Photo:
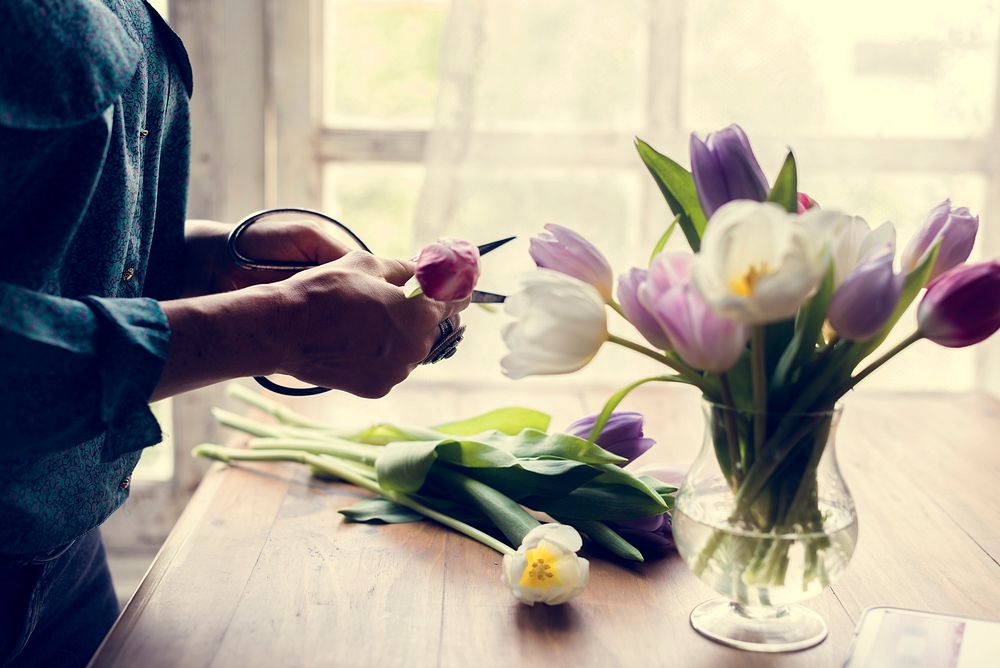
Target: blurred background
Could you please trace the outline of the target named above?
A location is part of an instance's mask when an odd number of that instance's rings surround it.
[[[893,220],[903,246],[931,207],[948,197],[982,216],[974,259],[1000,254],[1000,182],[998,78],[1000,11],[993,0],[942,3],[899,0],[842,0],[836,3],[760,0],[750,3],[701,0],[160,0],[154,4],[186,42],[194,71],[194,142],[189,216],[234,221],[267,205],[319,208],[351,225],[378,254],[407,257],[438,236],[460,236],[478,242],[517,233],[523,240],[485,259],[482,288],[508,292],[518,273],[531,267],[525,239],[550,221],[575,228],[600,246],[618,272],[646,262],[650,249],[673,217],[631,145],[637,135],[685,165],[690,132],[702,135],[734,122],[743,125],[768,176],[773,179],[788,147],[795,150],[801,188],[824,206],[862,216],[874,226]],[[129,502],[104,529],[122,597],[130,592],[191,494],[203,469],[186,454],[194,443],[220,439],[207,408],[226,403],[216,387],[158,405],[169,439],[144,454]],[[921,342],[866,382],[867,388],[1000,393],[1000,341],[955,352]],[[409,383],[442,384],[512,383],[499,374],[501,314],[473,310],[468,313],[469,335],[455,361],[418,371]],[[615,385],[635,377],[645,361],[610,349],[570,382]]]

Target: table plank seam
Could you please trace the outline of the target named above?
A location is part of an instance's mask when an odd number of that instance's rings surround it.
[[[254,574],[257,569],[263,554],[268,545],[274,528],[281,515],[281,511],[288,499],[287,493],[273,517],[259,551],[236,600],[236,605],[232,606],[232,610],[225,622],[225,630],[220,637],[215,650],[208,665],[214,664],[217,657],[231,628],[232,621],[245,597],[247,588],[252,579]],[[292,478],[289,482],[289,488],[298,482]],[[255,469],[242,467],[236,467],[241,468],[256,473]]]
[[[441,668],[443,657],[443,646],[446,606],[446,591],[448,578],[449,544],[455,537],[449,533],[445,537],[443,549],[442,586],[440,604],[441,610],[439,618],[439,630],[437,660],[436,664],[437,668]]]

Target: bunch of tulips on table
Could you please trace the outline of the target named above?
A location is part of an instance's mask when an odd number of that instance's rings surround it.
[[[511,407],[429,428],[382,423],[351,432],[308,418],[236,383],[227,393],[274,418],[266,423],[217,408],[214,413],[221,424],[251,435],[247,449],[204,444],[194,448],[194,455],[222,461],[285,461],[305,464],[316,477],[340,480],[373,492],[377,496],[340,511],[349,521],[395,523],[432,519],[502,553],[502,579],[521,602],[557,605],[583,592],[589,577],[589,561],[577,555],[583,544],[581,534],[616,557],[634,562],[665,554],[672,546],[668,513],[683,472],[668,468],[630,470],[622,467],[650,448],[654,441],[643,436],[643,417],[636,413],[614,413],[603,425],[597,441],[588,440],[597,418],[583,418],[559,433],[548,433],[550,416],[532,409]]]
[[[735,534],[769,536],[803,534],[818,536],[806,549],[807,577],[825,585],[821,551],[829,547],[824,528],[830,514],[817,500],[817,470],[837,415],[837,400],[890,359],[923,338],[945,347],[965,347],[986,339],[1000,327],[1000,260],[967,264],[978,229],[978,217],[945,201],[932,209],[922,227],[897,257],[895,228],[889,222],[872,229],[863,218],[823,208],[797,189],[797,166],[790,150],[773,184],[769,184],[742,129],[734,125],[701,139],[691,135],[691,171],[638,140],[637,149],[674,216],[653,251],[648,266],[631,268],[617,279],[602,252],[576,232],[554,224],[532,240],[530,252],[538,268],[505,303],[512,320],[502,332],[509,351],[501,363],[508,377],[569,373],[584,367],[607,341],[660,361],[671,373],[637,380],[610,398],[594,425],[591,441],[628,392],[645,383],[668,382],[693,385],[704,395],[710,439],[734,509],[724,522]],[[758,545],[718,530],[699,546],[700,554],[688,563],[697,574],[716,559],[736,560],[739,587],[784,584],[789,548],[765,539]],[[915,330],[882,354],[881,345],[921,291]],[[608,308],[625,318],[644,339],[643,343],[608,333]],[[679,228],[692,252],[664,252],[665,244]]]

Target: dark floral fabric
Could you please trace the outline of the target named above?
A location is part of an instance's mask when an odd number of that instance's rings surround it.
[[[169,327],[158,300],[179,296],[182,276],[183,231],[190,144],[188,101],[191,90],[190,67],[180,41],[149,6],[138,0],[3,0],[0,4],[0,435],[0,555],[42,552],[67,543],[104,521],[128,497],[128,480],[142,449],[161,440],[161,431],[147,404],[168,355]]]

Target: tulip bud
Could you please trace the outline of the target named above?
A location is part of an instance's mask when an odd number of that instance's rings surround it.
[[[612,292],[613,272],[605,256],[592,244],[573,230],[554,224],[547,224],[544,232],[531,238],[529,252],[538,267],[552,270],[569,275],[593,286],[606,301],[610,300]]]
[[[931,210],[921,228],[907,245],[902,254],[902,270],[908,273],[917,267],[935,245],[940,241],[940,249],[929,280],[931,280],[962,263],[968,258],[972,250],[978,229],[979,221],[978,216],[973,216],[967,207],[952,208],[950,200],[946,200]]]
[[[643,427],[644,423],[644,417],[640,412],[613,412],[594,442],[600,447],[632,462],[654,445],[655,440],[644,437]],[[597,420],[598,416],[594,415],[575,421],[565,429],[565,433],[588,440]]]
[[[872,337],[884,326],[892,314],[899,300],[903,284],[903,276],[893,274],[893,252],[888,249],[860,263],[846,278],[837,290],[830,303],[827,316],[834,330],[843,338],[854,341],[862,341]]]
[[[766,178],[751,148],[748,138],[740,127],[734,124],[717,132],[709,134],[704,142],[692,133],[690,145],[692,173],[699,201],[706,218],[710,218],[721,206],[733,200],[746,199],[761,202],[767,199],[769,188]]]
[[[521,602],[532,607],[537,601],[549,605],[558,605],[566,602],[583,592],[589,580],[589,561],[576,555],[582,546],[582,538],[573,527],[549,522],[533,529],[526,535],[516,553],[503,556],[501,581],[510,588],[514,596]]]
[[[438,301],[450,301],[467,299],[473,291],[480,275],[479,249],[468,241],[457,239],[442,239],[427,246],[421,251],[416,263],[415,276],[425,296]]]
[[[956,267],[944,274],[930,285],[917,310],[918,328],[924,337],[942,346],[954,348],[969,346],[989,338],[1000,326],[1000,259],[987,262]]]
[[[640,302],[656,319],[670,343],[670,347],[687,363],[697,369],[718,373],[729,369],[740,357],[749,334],[746,327],[711,310],[691,281],[693,255],[679,253],[660,253],[650,270],[648,279],[639,292]]]
[[[661,350],[670,349],[669,341],[653,315],[644,307],[640,301],[638,292],[647,280],[648,274],[647,270],[633,267],[627,273],[620,276],[618,282],[617,297],[626,318],[652,345]]]
[[[800,191],[797,195],[797,213],[801,214],[810,209],[815,208],[820,208],[818,203],[808,195]]]
[[[561,374],[578,370],[591,361],[608,337],[606,307],[597,291],[591,286],[572,277],[553,271],[541,269],[524,276],[521,288],[507,299],[504,311],[516,319],[504,327],[502,335],[509,352],[501,361],[504,373],[515,380],[530,375]]]

